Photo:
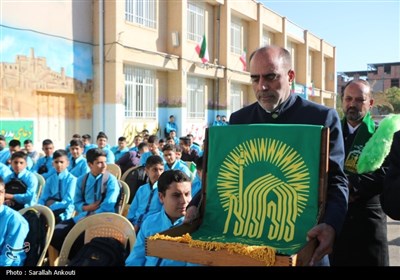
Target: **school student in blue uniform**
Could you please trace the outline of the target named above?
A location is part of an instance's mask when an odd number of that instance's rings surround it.
[[[9,166],[6,165],[0,162],[0,176],[1,178],[5,178],[12,173],[12,172]]]
[[[165,171],[170,170],[180,170],[190,177],[192,176],[191,172],[185,162],[182,161],[177,158],[176,151],[176,145],[166,144],[163,148],[162,153],[163,151],[164,161],[165,159],[164,169]]]
[[[39,183],[36,175],[31,172],[27,169],[27,160],[28,156],[24,151],[19,151],[12,154],[11,159],[11,163],[12,173],[4,179],[5,185],[9,182],[14,179],[21,180],[23,184],[25,184],[27,189],[25,193],[14,194],[8,193],[5,194],[5,204],[16,210],[26,207],[32,206],[36,204],[37,200],[36,194]]]
[[[131,221],[134,227],[137,234],[143,222],[148,215],[161,211],[162,205],[158,197],[157,182],[160,176],[164,171],[164,164],[162,158],[156,155],[153,155],[148,158],[146,162],[145,171],[149,178],[149,182],[139,187],[136,193],[128,212],[127,218]]]
[[[191,199],[191,179],[186,174],[179,170],[170,170],[165,172],[159,177],[158,184],[158,197],[163,205],[162,210],[147,217],[143,223],[138,235],[133,249],[125,262],[126,266],[182,266],[191,265],[190,263],[182,262],[168,259],[146,256],[145,247],[146,238],[170,228],[182,224],[188,204]]]
[[[108,142],[108,136],[103,132],[99,132],[96,142],[99,149],[100,148],[105,152],[106,156],[106,163],[115,163],[115,156],[113,152],[112,153],[111,148],[107,142]]]
[[[139,162],[139,166],[145,166],[146,162],[148,158],[149,157],[153,155],[157,155],[161,157],[163,160],[165,164],[165,162],[163,158],[163,154],[162,151],[159,150],[159,137],[155,135],[150,135],[147,142],[148,149],[149,151],[145,153],[142,154]]]
[[[88,173],[90,170],[89,166],[88,166],[86,158],[83,156],[83,152],[84,146],[83,141],[74,139],[70,141],[69,150],[70,157],[69,158],[70,163],[69,163],[68,167],[68,171],[77,178],[78,178],[83,175]]]
[[[74,210],[74,197],[76,185],[76,177],[69,172],[67,168],[69,164],[68,155],[65,150],[56,150],[53,155],[53,166],[57,172],[49,177],[45,184],[41,195],[37,204],[48,206],[53,212],[56,218],[56,223],[71,218]]]
[[[29,226],[26,220],[19,212],[12,209],[6,205],[4,205],[5,197],[5,185],[1,177],[0,180],[0,266],[22,266],[26,258],[26,254],[24,248],[24,242],[29,230]]]
[[[112,147],[111,150],[114,153],[115,157],[115,162],[117,162],[123,155],[129,151],[129,149],[127,146],[127,142],[126,137],[122,136],[118,138],[118,145]]]
[[[55,171],[52,164],[53,158],[54,149],[54,145],[51,139],[44,139],[42,143],[42,149],[45,155],[45,156],[38,159],[37,163],[33,166],[32,171],[40,174],[46,179],[56,172]]]
[[[55,228],[51,244],[56,250],[60,250],[65,237],[75,224],[89,215],[106,212],[115,212],[115,206],[120,192],[120,188],[117,180],[115,176],[109,173],[107,174],[108,178],[103,189],[103,176],[105,176],[107,166],[106,161],[106,154],[101,148],[95,148],[88,151],[86,155],[90,170],[88,177],[86,174],[78,178],[77,181],[74,198],[74,205],[77,212],[76,216],[70,219],[60,222]],[[86,179],[85,186],[82,185]]]

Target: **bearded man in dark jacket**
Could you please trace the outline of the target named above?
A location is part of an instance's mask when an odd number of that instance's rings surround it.
[[[331,257],[331,264],[334,266],[389,266],[389,260],[387,234],[386,215],[383,211],[379,199],[383,189],[383,180],[386,173],[387,167],[385,163],[375,171],[359,174],[357,170],[357,164],[365,146],[368,141],[376,131],[377,127],[370,114],[370,110],[373,105],[373,100],[371,94],[371,86],[366,80],[351,80],[345,87],[341,95],[343,109],[345,116],[342,122],[346,156],[345,165],[345,171],[349,180],[349,187],[350,193],[348,211],[342,231],[335,242],[334,251]]]

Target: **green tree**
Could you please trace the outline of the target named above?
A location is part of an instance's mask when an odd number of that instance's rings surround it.
[[[385,93],[387,98],[387,100],[393,107],[394,111],[395,114],[400,113],[400,88],[396,87],[391,87],[393,88],[389,88]]]

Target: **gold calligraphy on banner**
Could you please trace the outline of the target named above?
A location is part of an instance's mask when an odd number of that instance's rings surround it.
[[[232,230],[233,235],[252,238],[261,238],[264,231],[265,222],[268,218],[271,222],[268,231],[268,240],[283,240],[287,242],[294,240],[296,220],[307,204],[310,181],[310,175],[308,169],[299,153],[283,142],[267,138],[259,138],[246,141],[238,146],[224,159],[218,178],[218,191],[222,206],[227,212],[224,229],[224,234]],[[245,186],[244,181],[244,174],[246,167],[257,162],[265,162],[276,167],[280,172],[271,172],[255,178]]]

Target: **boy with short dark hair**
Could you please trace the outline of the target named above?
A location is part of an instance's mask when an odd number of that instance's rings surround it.
[[[143,223],[140,231],[139,232],[133,249],[126,261],[126,266],[184,266],[189,265],[189,263],[154,257],[146,256],[145,247],[146,238],[170,228],[181,224],[185,215],[188,204],[191,199],[191,179],[185,174],[179,170],[170,170],[165,172],[159,177],[158,184],[158,197],[163,206],[161,211],[147,217]]]
[[[153,155],[157,155],[161,157],[163,160],[163,154],[159,149],[159,137],[155,135],[150,135],[152,136],[149,136],[147,143],[149,151],[143,154],[142,155],[140,159],[139,165],[144,167],[148,158],[149,157]]]
[[[37,162],[32,169],[32,171],[42,175],[45,179],[46,179],[55,173],[55,169],[54,169],[52,164],[54,149],[54,145],[51,139],[45,139],[42,143],[42,149],[45,155],[44,157],[39,158]]]
[[[182,161],[177,158],[176,151],[176,145],[166,144],[162,150],[165,162],[164,169],[165,171],[170,170],[180,170],[190,177],[191,177],[191,172],[185,162]]]
[[[122,136],[118,138],[118,145],[112,147],[111,150],[114,154],[115,158],[115,162],[117,162],[123,155],[129,151],[129,149],[127,146],[127,142],[126,137]]]
[[[69,158],[70,164],[69,162],[68,168],[69,172],[77,178],[78,178],[83,175],[88,173],[90,170],[89,166],[88,166],[86,158],[83,155],[84,145],[82,141],[74,139],[70,141],[69,150],[70,157]]]
[[[5,194],[5,204],[14,209],[19,210],[23,208],[35,205],[37,198],[36,194],[38,187],[39,183],[36,175],[31,172],[27,169],[27,159],[28,157],[26,153],[22,151],[19,151],[12,154],[11,159],[11,163],[12,173],[4,179],[5,184],[7,184],[13,180],[20,180],[24,184],[26,188],[26,192],[22,193],[14,193],[16,194],[8,193]]]
[[[102,149],[98,148],[88,150],[86,157],[90,170],[88,174],[83,175],[77,179],[77,181],[74,198],[74,204],[77,215],[73,218],[60,222],[55,228],[51,244],[55,249],[60,250],[63,242],[67,234],[78,221],[92,214],[107,212],[115,212],[115,206],[120,192],[120,188],[117,180],[115,176],[109,173],[107,174],[108,178],[105,184],[105,190],[103,187],[103,177],[107,171],[106,154]]]
[[[164,172],[164,163],[161,157],[156,155],[153,155],[148,158],[146,162],[145,171],[149,178],[149,182],[139,187],[138,191],[136,193],[128,212],[127,218],[131,221],[134,226],[136,233],[138,232],[144,219],[150,214],[158,212],[162,207],[162,206],[156,194],[157,192],[157,185],[156,183],[161,174]]]
[[[64,220],[71,218],[74,210],[74,199],[76,184],[76,177],[69,172],[67,168],[69,164],[68,156],[66,150],[56,150],[53,155],[53,166],[57,172],[50,176],[44,185],[42,193],[38,202],[38,204],[44,205],[50,208],[53,212],[56,219],[56,224]]]

